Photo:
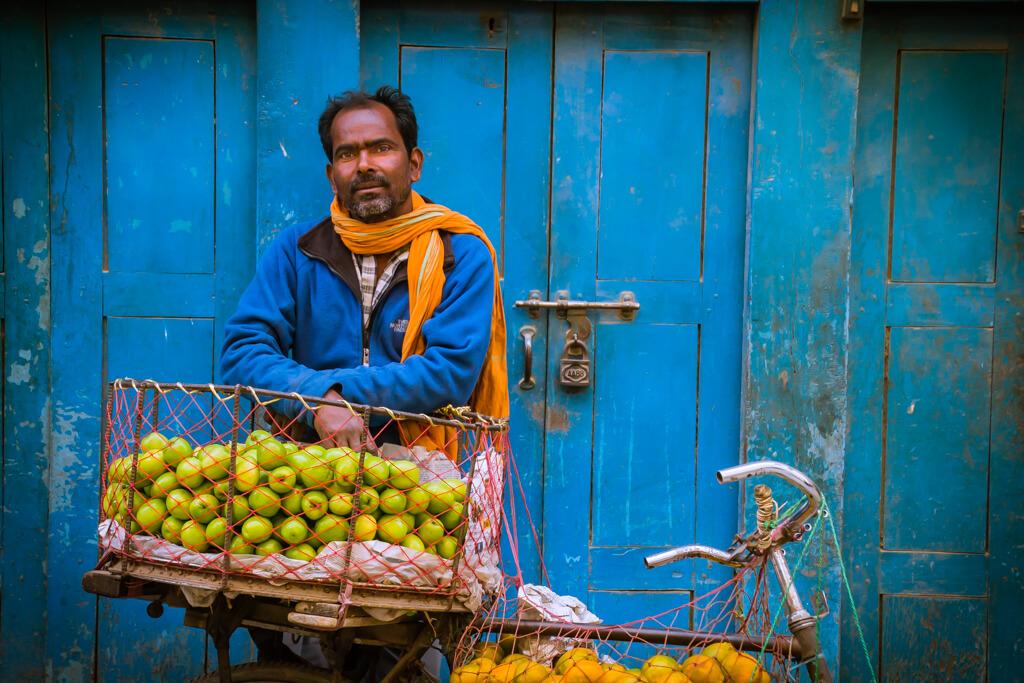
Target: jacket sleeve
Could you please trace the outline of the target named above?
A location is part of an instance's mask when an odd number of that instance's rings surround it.
[[[494,268],[487,245],[473,235],[452,235],[452,244],[456,259],[455,267],[447,273],[441,301],[431,318],[424,323],[422,331],[426,344],[425,352],[399,363],[330,371],[331,384],[340,383],[343,397],[352,402],[385,406],[409,412],[431,412],[447,405],[464,406],[474,390],[491,339],[491,322],[494,299]]]
[[[226,323],[224,344],[221,356],[221,375],[224,382],[284,392],[295,392],[321,397],[334,383],[326,375],[289,358],[296,332],[296,314],[297,256],[291,236],[281,235],[259,260],[255,276],[241,297],[236,312]],[[302,404],[288,400],[274,407],[291,416],[298,414]]]

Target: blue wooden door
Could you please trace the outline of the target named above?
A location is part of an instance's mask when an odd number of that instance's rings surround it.
[[[507,512],[520,554],[506,553],[507,569],[536,582],[541,556],[554,589],[584,599],[609,624],[662,612],[715,585],[724,575],[702,565],[644,571],[641,557],[657,548],[696,541],[728,545],[735,528],[735,496],[713,482],[715,469],[738,462],[744,223],[751,31],[747,13],[686,7],[608,9],[605,5],[529,5],[516,10],[497,4],[452,7],[375,3],[362,7],[362,86],[399,83],[417,107],[426,162],[419,191],[472,217],[485,228],[501,254],[509,334],[515,490],[522,486],[530,516],[518,505]],[[617,300],[621,291],[632,291],[643,307],[634,322],[622,322],[613,314],[594,315],[590,351],[595,383],[570,393],[556,382],[567,323],[548,313],[533,319],[511,302],[528,298],[532,289],[551,300],[561,289],[582,300]],[[519,385],[524,369],[524,328],[536,328],[532,362],[537,384],[529,388]],[[542,536],[538,549],[530,521]]]
[[[55,442],[51,473],[49,574],[61,583],[50,587],[49,638],[54,663],[67,662],[66,677],[82,679],[70,667],[89,662],[95,648],[97,680],[180,680],[203,672],[208,658],[204,633],[183,627],[180,610],[168,610],[160,620],[147,617],[142,601],[92,599],[79,588],[79,577],[95,560],[100,419],[105,382],[123,376],[203,383],[215,381],[222,326],[252,274],[256,255],[254,172],[255,168],[254,15],[244,3],[218,3],[214,13],[206,4],[184,3],[168,10],[124,3],[49,12],[53,250],[53,405]],[[236,634],[235,658],[251,660],[251,648],[244,632]]]
[[[903,13],[875,7],[865,20],[854,200],[850,320],[850,418],[845,509],[847,560],[866,643],[883,680],[1020,681],[1024,670],[1024,633],[1018,623],[1024,596],[1020,575],[1024,544],[1020,513],[1024,506],[1024,437],[1020,430],[1024,391],[1024,264],[1024,36],[1021,19],[987,17],[984,10]],[[867,680],[867,665],[852,618],[844,620],[841,657],[844,680]]]
[[[736,492],[716,484],[715,470],[738,463],[746,159],[749,120],[751,25],[746,11],[687,6],[580,6],[569,3],[558,6],[555,37],[551,251],[549,291],[566,291],[572,299],[613,302],[629,291],[641,306],[635,321],[625,322],[612,312],[592,313],[591,359],[594,384],[584,391],[570,391],[548,379],[545,434],[544,559],[554,588],[585,600],[607,622],[624,622],[667,611],[714,587],[729,575],[703,561],[647,571],[642,557],[660,548],[695,542],[727,547],[736,529]],[[548,376],[557,378],[567,323],[550,320]],[[685,609],[674,624],[689,627],[694,616]]]

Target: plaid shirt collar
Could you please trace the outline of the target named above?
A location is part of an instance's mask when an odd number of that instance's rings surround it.
[[[355,268],[359,275],[362,310],[362,321],[364,331],[368,329],[370,317],[372,312],[393,280],[398,268],[408,260],[410,250],[406,247],[395,252],[388,261],[378,278],[375,255],[364,255],[352,254]],[[368,349],[364,347],[363,358],[363,364],[368,365]]]

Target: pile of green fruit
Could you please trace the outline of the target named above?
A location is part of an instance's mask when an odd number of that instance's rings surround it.
[[[466,484],[457,478],[422,484],[416,463],[366,455],[360,472],[360,455],[348,448],[327,448],[278,440],[266,431],[255,430],[239,445],[233,474],[230,470],[230,444],[210,444],[195,448],[181,436],[169,439],[155,431],[140,439],[134,495],[130,489],[133,457],[115,458],[109,465],[101,507],[105,519],[114,519],[133,534],[155,536],[195,551],[266,555],[281,553],[293,560],[310,561],[330,542],[378,540],[450,559],[456,554],[466,495]],[[230,503],[233,534],[229,534],[227,514]],[[234,501],[229,503],[229,486],[234,481]]]

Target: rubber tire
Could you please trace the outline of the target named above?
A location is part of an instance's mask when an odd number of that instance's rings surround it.
[[[252,662],[243,664],[233,665],[231,669],[231,679],[233,683],[333,683],[333,672],[309,665],[283,662]],[[219,669],[188,680],[186,683],[220,683]]]

